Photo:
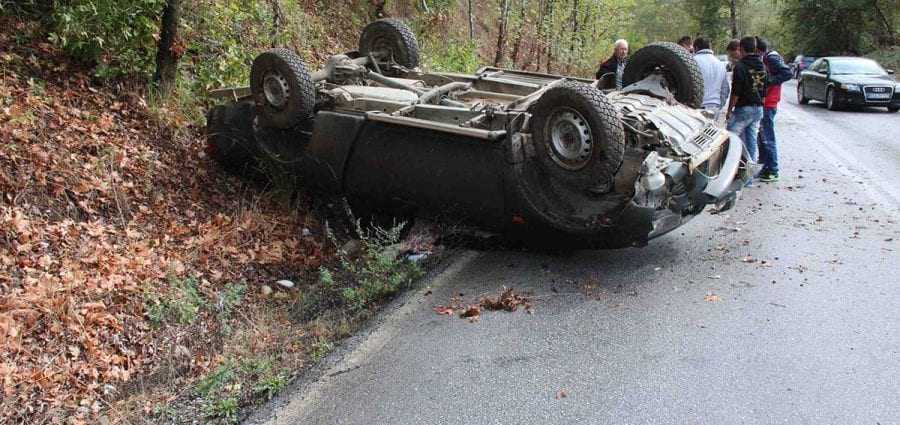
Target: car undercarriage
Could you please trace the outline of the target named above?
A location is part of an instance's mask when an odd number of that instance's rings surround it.
[[[653,43],[636,52],[625,71],[623,90],[609,87],[608,78],[598,81],[485,66],[473,74],[422,72],[418,67],[418,46],[412,33],[402,22],[384,18],[365,27],[357,51],[332,56],[319,71],[308,72],[304,63],[290,51],[280,48],[259,55],[252,66],[250,87],[218,90],[214,94],[232,99],[209,112],[208,141],[210,155],[234,173],[259,165],[260,161],[275,161],[302,178],[304,186],[321,195],[344,197],[357,215],[380,213],[406,217],[426,217],[446,222],[471,224],[532,246],[576,248],[615,248],[646,245],[648,240],[671,231],[712,205],[719,210],[730,209],[750,174],[750,162],[740,140],[698,109],[703,90],[696,64],[685,50],[671,43]]]

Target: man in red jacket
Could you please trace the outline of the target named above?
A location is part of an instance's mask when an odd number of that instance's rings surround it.
[[[774,182],[779,180],[778,160],[776,138],[774,128],[774,121],[781,95],[782,83],[791,79],[792,75],[790,68],[785,64],[783,58],[774,50],[770,51],[767,40],[757,37],[757,50],[764,63],[768,76],[767,92],[764,101],[764,112],[760,127],[760,134],[758,138],[759,152],[759,161],[763,167],[759,174],[759,180],[766,182]]]

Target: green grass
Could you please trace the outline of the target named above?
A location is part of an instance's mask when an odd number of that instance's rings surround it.
[[[158,327],[169,324],[188,325],[194,323],[201,309],[207,303],[198,291],[196,278],[177,279],[171,277],[169,281],[173,289],[168,293],[161,296],[154,294],[147,296],[146,307],[148,316],[152,325]]]

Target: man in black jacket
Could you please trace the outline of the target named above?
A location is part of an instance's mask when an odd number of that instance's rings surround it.
[[[613,55],[611,57],[601,64],[596,74],[596,79],[599,80],[606,74],[611,73],[615,74],[615,86],[618,90],[622,88],[622,77],[627,60],[627,58],[629,51],[628,43],[625,39],[620,39],[615,42]]]
[[[740,59],[735,65],[732,78],[732,87],[730,100],[728,108],[728,130],[733,132],[740,136],[751,158],[756,162],[757,136],[763,116],[763,107],[767,86],[767,75],[764,64],[757,53],[755,37],[750,36],[740,39],[739,55]]]

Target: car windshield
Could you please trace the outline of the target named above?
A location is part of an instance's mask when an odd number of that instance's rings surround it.
[[[864,59],[853,59],[849,60],[831,60],[831,68],[832,74],[843,75],[855,74],[866,75],[885,75],[886,71],[879,66],[875,61]]]
[[[803,63],[808,65],[815,61],[818,58],[812,57],[805,57],[801,59]]]

